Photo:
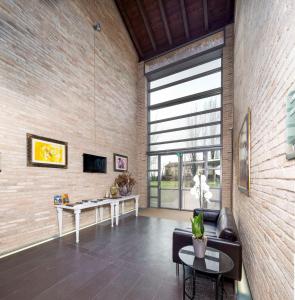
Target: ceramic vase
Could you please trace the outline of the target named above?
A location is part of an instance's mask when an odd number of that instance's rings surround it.
[[[200,258],[204,258],[205,256],[206,249],[207,245],[207,237],[203,237],[202,239],[197,239],[193,237],[192,237],[194,252],[196,257]]]
[[[128,196],[130,195],[132,191],[129,189],[127,185],[125,185],[119,188],[119,192],[121,196]]]

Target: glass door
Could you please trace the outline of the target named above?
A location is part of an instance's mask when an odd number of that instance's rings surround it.
[[[148,190],[150,202],[150,207],[154,207],[155,208],[159,207],[159,180],[158,176],[159,172],[159,159],[157,155],[153,155],[155,156],[149,156],[148,175]]]
[[[179,189],[180,185],[179,174],[179,157],[174,154],[172,155],[160,155],[160,184],[159,188],[160,198],[160,207],[165,208],[180,209]]]
[[[195,186],[195,176],[204,175],[206,179],[206,184],[209,186],[212,196],[209,201],[202,201],[203,208],[220,209],[221,195],[221,150],[207,150],[205,151],[184,153],[180,152],[176,154],[159,155],[149,156],[149,169],[148,173],[149,183],[149,191],[150,207],[155,207],[186,210],[192,210],[200,207],[200,201],[195,194],[191,193],[191,189]]]
[[[182,171],[182,209],[187,210],[192,210],[199,207],[199,199],[195,198],[197,197],[191,193],[191,189],[193,188],[195,184],[194,177],[199,174],[205,175],[206,161],[206,155],[204,152],[192,153],[187,153],[183,154]]]
[[[182,165],[181,199],[181,209],[188,210],[192,210],[200,207],[200,200],[195,195],[191,193],[191,190],[195,185],[194,177],[200,175],[204,175],[206,179],[206,183],[209,187],[209,192],[213,195],[209,201],[202,201],[202,207],[205,208],[216,209],[220,209],[221,193],[221,171],[220,150],[210,150],[208,151],[187,153],[183,154]]]

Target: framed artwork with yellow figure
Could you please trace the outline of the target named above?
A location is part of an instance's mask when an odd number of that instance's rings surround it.
[[[66,142],[64,142],[52,139],[34,135],[30,134],[27,134],[27,166],[42,167],[63,168],[67,168],[68,160],[68,146]]]

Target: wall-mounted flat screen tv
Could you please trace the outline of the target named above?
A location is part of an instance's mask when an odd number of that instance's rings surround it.
[[[85,154],[84,152],[83,157],[83,172],[94,173],[106,173],[107,169],[107,158],[105,157],[92,155],[90,154]]]

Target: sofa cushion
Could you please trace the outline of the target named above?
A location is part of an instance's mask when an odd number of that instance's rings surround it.
[[[236,241],[238,236],[236,227],[233,215],[230,209],[226,208],[223,208],[220,212],[217,223],[216,234],[217,237],[220,238],[232,241]]]
[[[194,216],[196,216],[200,214],[202,211],[204,214],[204,221],[213,222],[217,222],[219,214],[219,210],[214,210],[208,209],[196,208],[198,209],[194,209]]]
[[[216,237],[216,224],[213,222],[204,222],[204,232],[206,236],[215,237]],[[187,233],[192,234],[192,228],[190,227],[186,227],[186,228],[179,229],[181,228],[176,228],[177,231],[181,231]]]
[[[206,236],[215,237],[216,237],[216,223],[214,222],[204,222],[204,231]]]

